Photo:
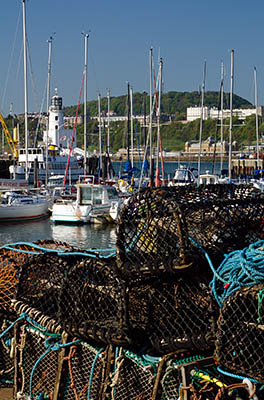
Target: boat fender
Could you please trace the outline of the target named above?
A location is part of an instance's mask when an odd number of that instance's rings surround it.
[[[258,398],[255,393],[255,386],[250,379],[246,378],[243,381],[244,384],[247,384],[248,387],[246,389],[248,392],[250,396],[253,400],[258,400]]]
[[[122,191],[123,188],[124,190],[127,186],[127,184],[123,179],[119,179],[118,182],[119,191],[120,189]]]

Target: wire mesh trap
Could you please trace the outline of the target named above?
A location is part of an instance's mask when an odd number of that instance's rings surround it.
[[[107,348],[96,348],[85,342],[79,342],[71,346],[67,354],[63,358],[62,378],[59,389],[60,397],[64,400],[71,400],[102,399],[104,384],[107,378],[108,369],[107,364]]]
[[[149,318],[150,322],[150,340],[155,351],[161,354],[166,354],[181,349],[196,349],[206,351],[214,346],[216,323],[218,315],[218,307],[212,297],[208,286],[195,276],[186,276],[185,279],[179,279],[176,281],[161,281],[153,283],[153,292],[151,293],[150,314]]]
[[[49,240],[45,241],[38,241],[34,243],[20,243],[7,245],[0,247],[0,314],[9,315],[14,313],[11,302],[14,297],[19,278],[20,269],[23,264],[29,261],[34,255],[43,254],[49,249],[55,249],[59,251],[72,251],[75,249],[66,243]]]
[[[117,264],[121,272],[126,276],[138,274],[142,275],[157,275],[186,268],[203,259],[203,255],[197,249],[189,239],[188,234],[184,211],[179,201],[180,195],[174,188],[157,188],[155,189],[148,189],[140,191],[129,199],[127,204],[122,207],[117,223]]]
[[[205,250],[210,257],[214,265],[218,265],[223,259],[223,254],[240,249],[262,238],[264,234],[264,226],[263,222],[264,214],[264,193],[256,189],[251,185],[220,185],[207,185],[198,187],[199,197],[189,206],[186,215],[186,222],[189,234],[192,239]]]
[[[222,261],[223,254],[249,244],[261,238],[264,233],[263,219],[264,215],[264,194],[250,185],[202,185],[198,186],[190,185],[142,190],[130,198],[127,204],[122,207],[117,224],[117,264],[123,274],[159,274],[182,269],[195,264],[199,264],[202,270],[206,265],[201,247],[206,251],[215,263]]]
[[[136,347],[147,342],[146,329],[149,323],[148,316],[148,309],[147,305],[150,287],[149,285],[145,286],[135,282],[123,281],[115,272],[115,258],[104,260],[87,258],[71,269],[64,280],[59,301],[59,322],[65,331],[72,335],[87,341],[93,340],[97,343],[102,343],[128,346],[132,345]]]
[[[263,357],[264,335],[264,307],[263,302],[264,286],[263,284],[240,289],[226,299],[220,313],[218,324],[215,355],[217,362],[222,366],[240,375],[248,376],[264,384],[264,370]]]
[[[84,257],[81,255],[70,253],[69,255],[65,254],[59,254],[52,252],[45,252],[45,253],[32,256],[21,266],[20,274],[16,289],[15,300],[36,309],[44,315],[51,318],[56,318],[58,311],[58,300],[63,280],[68,270]]]
[[[159,359],[148,358],[144,355],[140,355],[122,348],[116,348],[114,361],[110,383],[108,390],[111,399],[119,400],[128,399],[146,399],[153,400],[157,398],[157,389],[156,385],[157,377],[157,370]]]
[[[65,354],[65,348],[62,346],[66,343],[67,335],[63,334],[55,334],[50,332],[45,328],[31,320],[17,324],[15,330],[15,395],[21,397],[26,396],[31,399],[48,398],[56,399],[58,395],[58,389],[61,377],[61,366],[62,360]]]

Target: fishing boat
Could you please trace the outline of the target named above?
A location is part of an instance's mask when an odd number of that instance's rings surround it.
[[[0,208],[0,222],[16,222],[28,220],[32,220],[42,218],[49,215],[49,209],[51,202],[47,197],[42,196],[35,194],[30,193],[26,193],[22,191],[8,191],[2,193],[0,199],[1,199]]]
[[[168,186],[181,186],[183,185],[197,183],[197,178],[194,173],[194,170],[182,165],[180,165],[175,171],[173,179],[168,183]]]
[[[122,202],[115,187],[102,184],[98,184],[91,182],[93,183],[80,183],[76,184],[77,193],[76,200],[59,198],[53,205],[52,210],[51,221],[55,223],[108,223],[113,221],[110,215],[110,209],[112,204],[115,203],[118,209],[121,206]]]

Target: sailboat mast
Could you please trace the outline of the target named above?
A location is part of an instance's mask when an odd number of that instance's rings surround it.
[[[108,108],[108,119],[107,136],[107,153],[109,157],[110,149],[110,89],[109,87],[107,92]]]
[[[256,116],[256,144],[257,162],[257,169],[260,168],[259,165],[259,137],[258,120],[258,101],[257,84],[257,71],[255,66],[254,68],[254,78],[255,94],[255,98]]]
[[[129,131],[130,113],[130,100],[129,102],[130,96],[130,86],[128,81],[128,85],[127,90],[128,90],[127,97],[127,160],[130,161],[130,140]]]
[[[101,124],[101,96],[99,93],[98,98],[98,105],[99,123],[99,164],[100,174],[102,170],[102,141]]]
[[[233,99],[233,93],[234,65],[234,50],[231,50],[231,65],[230,84],[230,117],[229,136],[229,149],[228,168],[228,173],[229,181],[231,181],[232,175],[231,171],[232,165],[232,122],[233,106],[233,102],[232,97]]]
[[[150,143],[149,147],[150,155],[150,186],[154,185],[153,184],[152,180],[153,178],[153,168],[152,149],[152,92],[153,72],[153,59],[152,48],[150,48],[149,58],[150,68],[150,105],[149,124],[149,135]]]
[[[201,101],[201,114],[200,125],[199,144],[199,148],[198,167],[198,177],[200,176],[201,168],[201,157],[202,139],[203,120],[204,116],[204,101],[205,85],[206,67],[206,61],[204,61],[203,74],[202,88]]]
[[[130,89],[130,99],[131,121],[131,165],[133,169],[134,163],[134,137],[133,130],[133,90],[131,86]]]
[[[224,94],[224,64],[222,59],[221,64],[221,102],[221,126],[220,130],[221,140],[221,148],[220,165],[220,172],[222,171],[223,167],[223,112]]]
[[[165,183],[165,175],[164,168],[163,151],[161,143],[160,124],[161,107],[161,103],[162,85],[162,79],[163,61],[161,57],[160,59],[160,69],[159,88],[158,109],[159,121],[158,127],[159,133],[158,132],[159,142],[159,147],[158,152],[160,151],[161,162],[162,176],[162,184],[164,187]]]
[[[24,105],[25,109],[24,113],[25,117],[25,139],[26,155],[25,170],[26,168],[25,175],[25,179],[28,180],[28,128],[28,98],[27,77],[27,52],[26,31],[26,17],[25,4],[25,0],[22,0],[23,10],[23,33],[24,53]]]
[[[84,175],[86,175],[87,171],[87,51],[89,34],[85,34],[84,37],[85,56],[84,71]]]
[[[49,122],[49,115],[50,95],[50,88],[51,68],[51,64],[52,44],[52,39],[53,41],[52,35],[48,41],[48,70],[47,89],[47,116],[46,135],[46,164],[45,166],[46,170],[46,174],[45,178],[46,182],[46,187],[48,184],[48,142]]]

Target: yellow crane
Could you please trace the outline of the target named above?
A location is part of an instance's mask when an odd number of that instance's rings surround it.
[[[2,114],[0,112],[0,121],[2,125],[4,132],[10,148],[13,155],[13,157],[16,161],[18,159],[17,140],[17,139],[14,140],[11,135],[6,124]]]

